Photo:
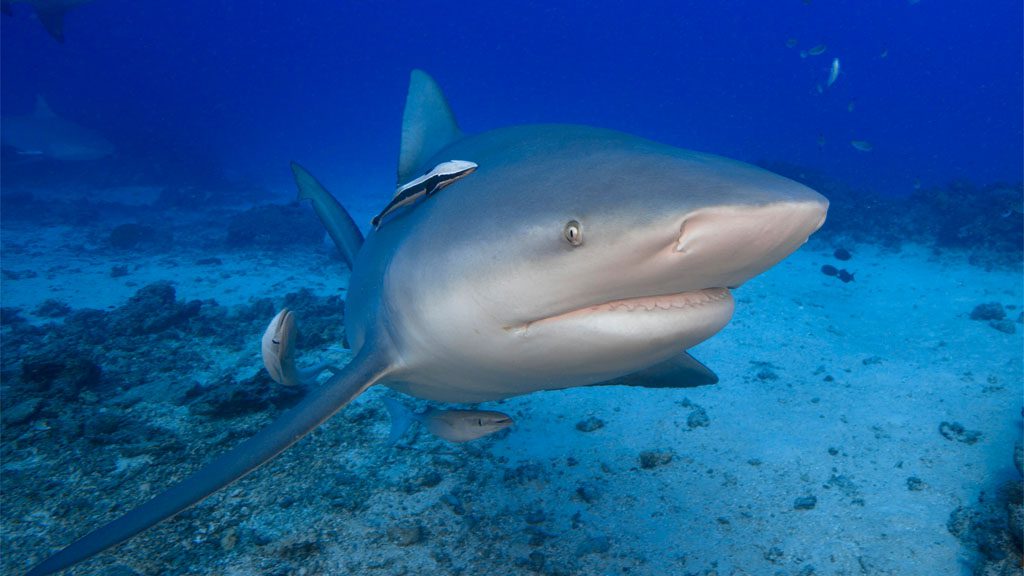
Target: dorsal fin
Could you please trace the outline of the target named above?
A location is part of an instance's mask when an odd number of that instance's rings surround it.
[[[410,83],[403,118],[401,144],[398,172],[398,184],[404,183],[419,175],[417,171],[423,164],[443,148],[462,137],[462,133],[440,88],[434,79],[421,70],[416,69],[411,72]]]
[[[35,100],[34,115],[41,118],[50,117],[54,117],[55,115],[45,100],[41,95],[37,95]]]

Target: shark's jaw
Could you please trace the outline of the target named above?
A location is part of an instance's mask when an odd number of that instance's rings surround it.
[[[518,337],[545,339],[552,336],[583,345],[587,342],[628,342],[641,343],[671,342],[674,348],[684,349],[702,342],[722,329],[730,321],[734,308],[734,301],[729,289],[716,287],[678,293],[625,298],[589,305],[510,326],[505,329]]]
[[[532,328],[548,324],[569,321],[586,321],[591,320],[604,321],[609,315],[619,317],[633,314],[637,316],[648,314],[674,314],[704,307],[720,307],[724,305],[732,306],[732,296],[727,288],[709,288],[701,290],[659,295],[624,298],[593,305],[589,305],[564,312],[543,317],[516,325],[506,327],[507,330],[519,333],[526,333]]]
[[[581,277],[580,303],[571,303],[564,297],[562,307],[546,310],[505,327],[506,331],[526,337],[543,332],[560,330],[566,327],[594,335],[601,334],[634,341],[670,337],[691,346],[721,330],[730,320],[734,305],[730,291],[775,264],[805,242],[808,236],[822,225],[826,203],[811,202],[781,202],[755,206],[715,206],[698,209],[683,216],[680,223],[667,227],[674,234],[650,232],[638,240],[631,259],[609,257],[608,265]]]

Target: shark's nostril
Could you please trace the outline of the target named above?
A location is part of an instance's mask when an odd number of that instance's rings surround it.
[[[685,245],[686,233],[686,228],[687,222],[685,219],[680,226],[680,230],[679,235],[677,239],[675,250],[677,252],[683,253],[687,252],[687,246]]]

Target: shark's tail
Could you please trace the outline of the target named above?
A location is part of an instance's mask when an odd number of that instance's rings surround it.
[[[415,416],[411,410],[401,403],[393,398],[385,397],[383,401],[391,419],[391,428],[388,441],[390,446],[394,446],[405,433],[414,421]]]
[[[189,477],[124,515],[95,530],[44,560],[29,571],[27,576],[41,576],[61,570],[88,558],[129,538],[136,534],[193,506],[221,488],[243,477],[274,457],[308,433],[385,375],[388,366],[376,358],[359,354],[340,373],[334,376],[323,386],[310,393],[305,400],[262,431],[206,465]]]

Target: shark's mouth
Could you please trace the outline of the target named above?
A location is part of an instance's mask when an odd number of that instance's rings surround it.
[[[599,304],[591,305],[541,318],[505,328],[509,331],[525,332],[531,328],[551,323],[577,319],[609,313],[620,313],[653,314],[689,310],[720,304],[731,304],[731,294],[728,288],[717,287],[672,294],[645,296],[613,300]]]

